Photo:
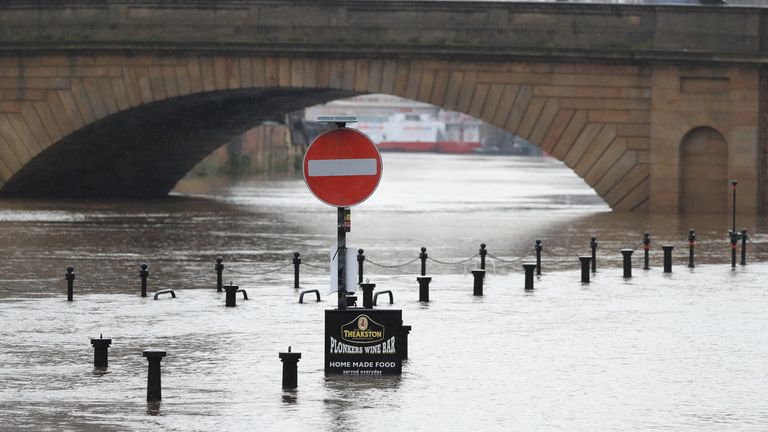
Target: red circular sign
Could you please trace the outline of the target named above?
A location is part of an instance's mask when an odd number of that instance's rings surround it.
[[[347,128],[338,128],[326,132],[317,137],[310,145],[304,157],[303,168],[305,182],[312,193],[323,202],[334,207],[349,207],[358,204],[366,199],[374,192],[381,178],[382,162],[380,154],[374,143],[364,134],[358,130]]]

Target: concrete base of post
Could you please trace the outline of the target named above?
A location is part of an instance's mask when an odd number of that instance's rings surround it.
[[[92,345],[94,349],[94,367],[99,368],[108,368],[108,349],[111,344],[112,340],[109,338],[105,339],[100,336],[99,338],[91,338],[90,340]]]
[[[158,349],[148,349],[143,351],[143,356],[147,358],[148,362],[147,400],[149,402],[154,402],[162,400],[161,389],[161,372],[160,363],[162,358],[166,356],[166,352]]]
[[[476,269],[471,271],[474,279],[473,292],[473,296],[483,296],[483,284],[484,278],[486,271],[482,269]]]
[[[297,388],[297,364],[301,357],[301,353],[291,352],[291,347],[289,347],[287,352],[280,352],[279,357],[282,363],[282,389],[293,389]]]
[[[416,278],[419,284],[419,302],[429,302],[429,287],[432,277],[421,276]]]

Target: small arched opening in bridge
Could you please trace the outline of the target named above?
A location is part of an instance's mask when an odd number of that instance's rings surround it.
[[[680,142],[680,180],[679,211],[686,213],[725,213],[727,209],[727,195],[728,149],[724,136],[716,130],[710,127],[697,127],[688,132]]]

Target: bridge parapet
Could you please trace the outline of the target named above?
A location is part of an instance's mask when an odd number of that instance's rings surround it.
[[[511,56],[598,58],[629,60],[660,60],[765,63],[768,59],[768,9],[746,7],[552,3],[421,1],[379,1],[375,2],[312,0],[293,1],[219,0],[172,2],[158,0],[140,1],[128,0],[51,2],[35,0],[9,0],[0,3],[0,46],[5,49],[67,47],[73,48],[200,49],[295,52],[318,51],[318,45],[329,51],[379,55],[384,52],[415,55],[426,50],[434,55],[455,56]]]

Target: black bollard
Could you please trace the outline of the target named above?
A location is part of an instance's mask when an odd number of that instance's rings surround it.
[[[645,270],[649,270],[650,269],[649,262],[649,255],[651,240],[650,234],[649,232],[645,232],[643,237],[644,257],[644,265],[643,269]]]
[[[634,251],[631,249],[622,249],[621,252],[623,256],[623,278],[632,278],[632,269],[631,258]]]
[[[541,260],[542,244],[541,240],[536,239],[535,243],[536,265],[536,273],[537,275],[541,275]]]
[[[66,272],[65,278],[67,281],[67,301],[73,301],[73,284],[75,277],[74,269],[72,266],[68,266]]]
[[[590,268],[591,256],[580,256],[579,259],[581,263],[581,283],[590,283]]]
[[[160,363],[162,358],[166,356],[166,352],[158,349],[148,349],[143,351],[143,356],[147,358],[148,362],[147,400],[149,402],[154,402],[162,400],[161,393],[161,370]]]
[[[230,283],[230,285],[224,287],[226,292],[225,297],[225,307],[236,307],[236,303],[237,293],[239,286],[235,286]]]
[[[429,302],[429,285],[431,281],[431,277],[422,276],[417,278],[419,285],[419,302]]]
[[[366,309],[373,309],[373,291],[376,285],[372,283],[361,283],[360,286],[363,292],[363,307]]]
[[[746,252],[747,234],[747,230],[745,227],[741,232],[741,258],[740,265],[746,265]]]
[[[419,255],[419,257],[421,261],[421,276],[425,276],[426,274],[426,261],[428,257],[427,251],[427,247],[421,247],[421,251]]]
[[[486,245],[485,243],[481,243],[479,251],[480,259],[480,269],[485,270],[485,259],[487,254]]]
[[[663,262],[664,273],[672,273],[672,251],[674,247],[673,245],[663,245],[662,247],[664,255]]]
[[[688,235],[689,251],[689,262],[688,267],[690,268],[695,268],[694,257],[695,241],[696,237],[695,232],[693,229],[689,229]]]
[[[91,338],[91,343],[94,349],[94,367],[99,368],[108,368],[108,348],[111,344],[112,338],[104,339],[101,334],[98,339],[96,338]]]
[[[729,234],[731,249],[731,262],[732,268],[735,268],[736,264],[736,254],[738,239],[739,234],[735,231],[729,230]]]
[[[483,281],[485,273],[485,270],[481,269],[476,269],[471,271],[474,278],[473,293],[474,296],[483,296]]]
[[[591,255],[591,270],[594,274],[596,271],[596,252],[598,245],[598,244],[596,236],[592,236],[590,241]]]
[[[301,353],[292,353],[290,345],[288,348],[288,352],[280,352],[279,357],[282,363],[282,388],[288,390],[297,388],[297,364],[301,357]]]
[[[537,267],[536,264],[530,263],[523,263],[523,267],[525,272],[525,290],[534,290],[534,271]]]
[[[149,273],[147,264],[143,263],[140,265],[140,269],[139,273],[141,280],[141,297],[146,297],[147,285],[147,280]]]
[[[362,249],[358,249],[357,261],[358,263],[358,284],[362,284],[363,282],[363,264],[365,260],[364,250]]]
[[[297,289],[299,288],[299,284],[300,270],[299,270],[301,262],[300,253],[298,252],[294,252],[293,256],[294,274],[294,288]]]
[[[413,327],[409,325],[402,325],[401,327],[398,350],[400,355],[401,360],[408,360],[408,337]]]
[[[222,272],[223,274],[224,267],[223,262],[222,264],[223,258],[221,257],[217,257],[216,259],[215,270],[217,274],[217,292],[222,292],[223,285]]]

